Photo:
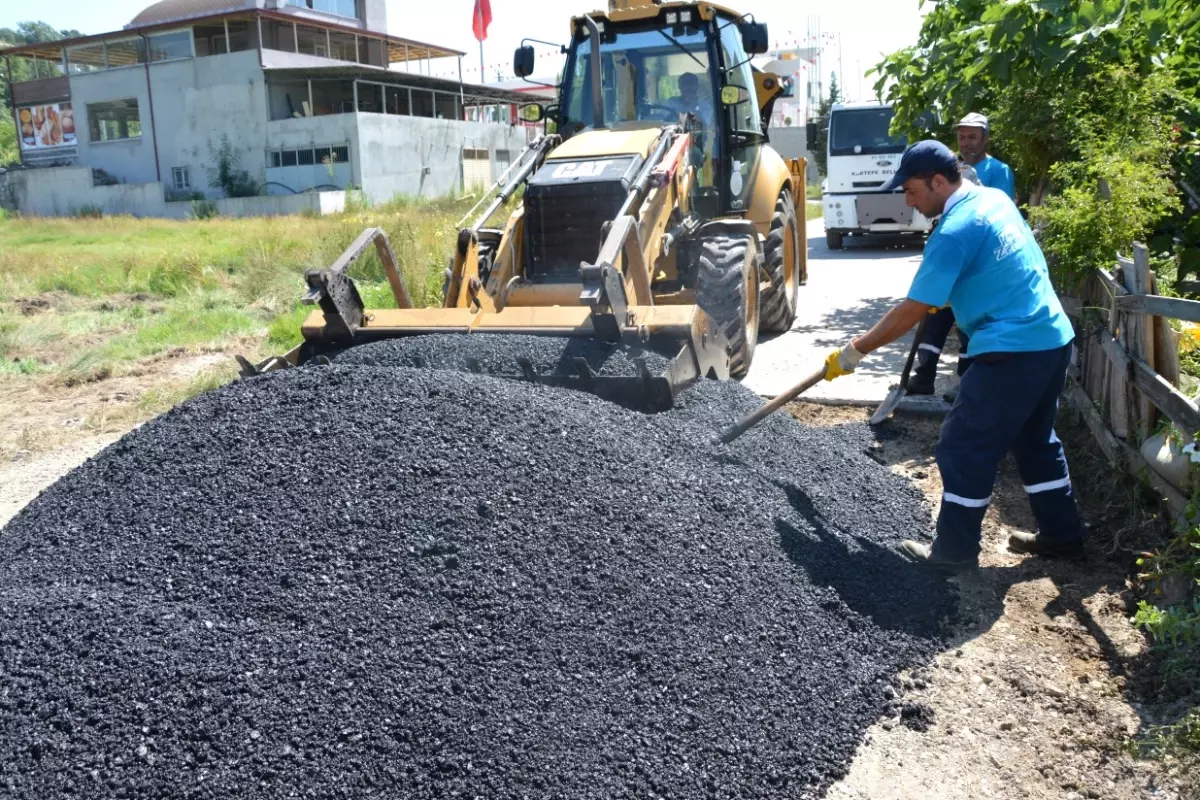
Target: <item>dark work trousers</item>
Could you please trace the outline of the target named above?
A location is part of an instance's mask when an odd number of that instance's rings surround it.
[[[944,494],[933,548],[936,553],[954,559],[975,557],[981,550],[981,525],[991,497],[999,465],[1010,450],[1015,454],[1018,470],[1037,520],[1040,536],[1048,540],[1073,541],[1083,536],[1063,446],[1054,429],[1058,398],[1063,388],[1072,350],[1071,344],[1054,350],[1023,353],[980,355],[963,376],[958,396],[943,425],[935,454],[943,482]]]
[[[919,349],[915,374],[920,381],[931,384],[936,376],[938,363],[951,329],[955,323],[955,317],[951,308],[944,308],[928,317]],[[960,345],[960,355],[956,373],[961,377],[970,365],[970,359],[966,357],[969,345],[969,337],[960,329],[958,333]]]

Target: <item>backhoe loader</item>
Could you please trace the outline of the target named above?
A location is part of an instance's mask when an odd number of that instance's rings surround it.
[[[590,374],[540,375],[524,364],[513,377],[587,390],[605,396],[641,396],[648,408],[670,407],[678,393],[700,378],[739,378],[748,371],[760,332],[783,332],[791,327],[806,269],[806,245],[794,198],[804,196],[804,160],[786,161],[767,145],[765,133],[773,102],[781,92],[779,77],[754,70],[749,59],[767,50],[767,26],[713,3],[610,0],[608,11],[573,18],[557,105],[523,107],[525,121],[544,124],[544,130],[464,221],[446,275],[442,308],[414,309],[382,230],[367,230],[329,270],[308,272],[306,302],[320,306],[302,325],[304,344],[289,354],[254,366],[242,360],[244,375],[303,363],[329,351],[384,338],[441,333],[512,333],[594,338],[657,350],[673,358],[664,374],[623,378]],[[346,271],[374,243],[383,262],[398,308],[367,310]],[[525,44],[514,54],[514,72],[523,79],[534,73],[535,49]],[[523,198],[498,227],[488,227],[523,187]]]

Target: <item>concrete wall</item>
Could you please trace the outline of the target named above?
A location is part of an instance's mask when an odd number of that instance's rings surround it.
[[[193,216],[192,202],[167,202],[162,184],[155,182],[93,187],[91,169],[86,167],[60,167],[0,172],[0,197],[5,205],[27,216],[69,216],[83,209],[98,209],[107,215],[122,215],[187,219]],[[314,192],[286,196],[220,199],[216,201],[218,215],[231,217],[290,215],[299,213],[336,214],[345,210],[345,192]]]
[[[357,119],[355,114],[337,114],[315,117],[306,117],[286,119],[268,122],[268,148],[272,150],[303,147],[348,146],[350,153],[349,165],[336,164],[332,179],[322,167],[307,168],[314,180],[310,183],[298,182],[305,167],[270,169],[267,175],[273,180],[277,180],[295,191],[303,191],[314,186],[329,184],[344,188],[361,185],[362,178],[359,167],[359,148]],[[267,186],[268,193],[283,192],[276,187]]]
[[[322,215],[342,213],[345,209],[345,191],[330,191],[278,196],[222,199],[215,202],[220,216],[235,217],[285,216],[303,213]]]
[[[265,180],[267,137],[267,105],[265,80],[255,51],[244,51],[156,65],[151,68],[159,156],[164,184],[172,186],[172,167],[188,167],[192,188],[214,198],[223,196],[220,188],[209,185],[207,170],[215,168],[223,134],[227,134],[240,167],[261,183]]]
[[[109,186],[93,186],[92,172],[89,167],[74,166],[41,169],[15,170],[0,177],[0,181],[5,181],[16,208],[22,214],[38,216],[67,216],[84,209],[99,209],[109,215],[164,216],[165,201],[161,184],[155,183],[138,183]]]
[[[351,153],[351,159],[356,165],[356,181],[371,203],[385,202],[398,195],[436,197],[459,191],[462,187],[462,151],[464,147],[489,149],[494,160],[496,150],[508,150],[513,161],[527,144],[524,128],[504,125],[361,113],[355,116],[358,122],[357,146]]]
[[[79,163],[104,170],[126,184],[157,181],[154,156],[154,145],[150,122],[149,97],[145,68],[141,65],[105,71],[71,76],[71,101],[75,114],[77,133],[77,155]],[[129,98],[137,99],[142,133],[141,138],[102,142],[91,142],[88,104]]]

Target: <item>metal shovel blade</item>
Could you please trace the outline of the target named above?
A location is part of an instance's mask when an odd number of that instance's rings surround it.
[[[889,393],[885,400],[878,408],[871,417],[869,422],[872,426],[880,424],[887,420],[898,407],[906,395],[906,388],[902,385],[896,385]]]
[[[921,343],[929,315],[923,315],[916,327],[912,344],[906,360],[899,384],[892,388],[888,395],[870,419],[869,424],[873,426],[884,422],[895,412],[906,395],[906,388],[911,375],[918,350]]]

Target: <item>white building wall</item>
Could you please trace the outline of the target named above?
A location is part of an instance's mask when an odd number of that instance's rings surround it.
[[[493,161],[497,150],[507,150],[514,161],[527,144],[524,128],[504,125],[376,114],[361,113],[356,115],[358,122],[358,146],[351,156],[361,174],[359,184],[371,202],[384,202],[398,195],[436,197],[460,191],[463,185],[462,148],[488,149]]]
[[[192,188],[213,197],[223,196],[219,188],[209,186],[206,168],[215,167],[222,133],[227,133],[242,168],[259,181],[264,180],[266,137],[266,85],[255,50],[149,65],[149,83],[144,65],[71,76],[71,90],[79,134],[78,159],[81,164],[103,169],[123,183],[162,181],[169,188],[172,184],[172,167],[188,167]],[[143,135],[138,139],[91,142],[87,108],[90,103],[136,98]]]
[[[150,121],[149,98],[145,68],[140,65],[104,71],[70,76],[72,106],[75,111],[77,135],[77,156],[79,163],[94,168],[102,169],[123,183],[151,182],[157,180],[154,157],[154,144]],[[137,99],[142,134],[141,138],[113,141],[91,141],[88,104],[125,99]]]
[[[223,196],[221,188],[209,184],[208,170],[215,169],[223,134],[228,136],[240,169],[246,170],[259,183],[265,181],[267,134],[267,108],[266,85],[256,52],[252,50],[154,65],[150,69],[162,181],[169,189],[172,185],[172,167],[188,167],[192,188],[216,199]]]

